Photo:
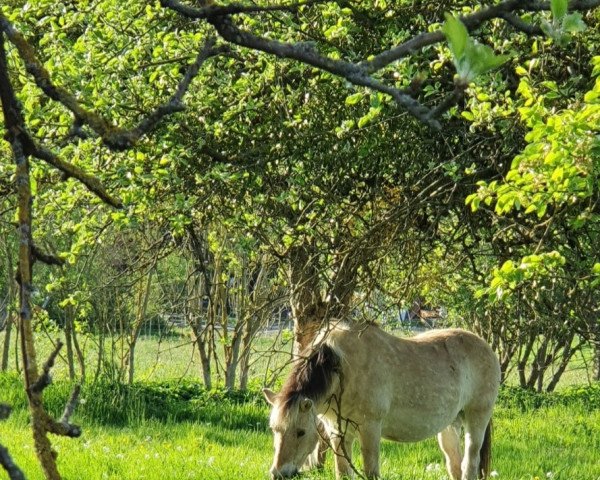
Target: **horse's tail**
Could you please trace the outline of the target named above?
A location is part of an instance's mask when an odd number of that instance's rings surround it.
[[[492,420],[490,419],[485,432],[483,442],[480,451],[480,461],[479,465],[480,477],[478,478],[484,479],[488,478],[490,472],[491,466],[491,454],[492,432]]]

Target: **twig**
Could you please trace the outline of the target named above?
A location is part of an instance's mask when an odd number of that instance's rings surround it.
[[[30,390],[35,393],[41,393],[52,381],[51,377],[50,372],[58,355],[60,350],[64,345],[62,341],[58,339],[55,346],[53,350],[50,354],[43,366],[41,374],[35,382],[31,385]]]

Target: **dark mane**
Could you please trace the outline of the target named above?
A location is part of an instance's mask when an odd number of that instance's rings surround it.
[[[287,379],[280,394],[282,400],[283,410],[288,410],[301,398],[308,398],[318,403],[328,392],[332,384],[334,374],[339,373],[341,365],[340,358],[332,348],[324,342],[303,361],[298,362],[294,367],[290,375]]]

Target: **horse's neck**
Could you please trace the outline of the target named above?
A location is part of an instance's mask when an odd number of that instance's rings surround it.
[[[335,373],[333,377],[331,385],[327,392],[319,401],[315,402],[317,413],[322,414],[326,413],[327,411],[331,411],[332,408],[339,409],[335,406],[340,400],[343,392],[342,385],[342,380],[343,374],[339,373]]]

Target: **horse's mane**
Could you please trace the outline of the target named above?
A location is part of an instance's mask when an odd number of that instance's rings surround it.
[[[333,382],[334,375],[340,372],[341,363],[340,357],[331,346],[323,342],[315,349],[310,352],[307,357],[297,362],[285,383],[279,395],[284,412],[287,411],[302,398],[308,398],[316,402],[321,401],[329,391]]]

